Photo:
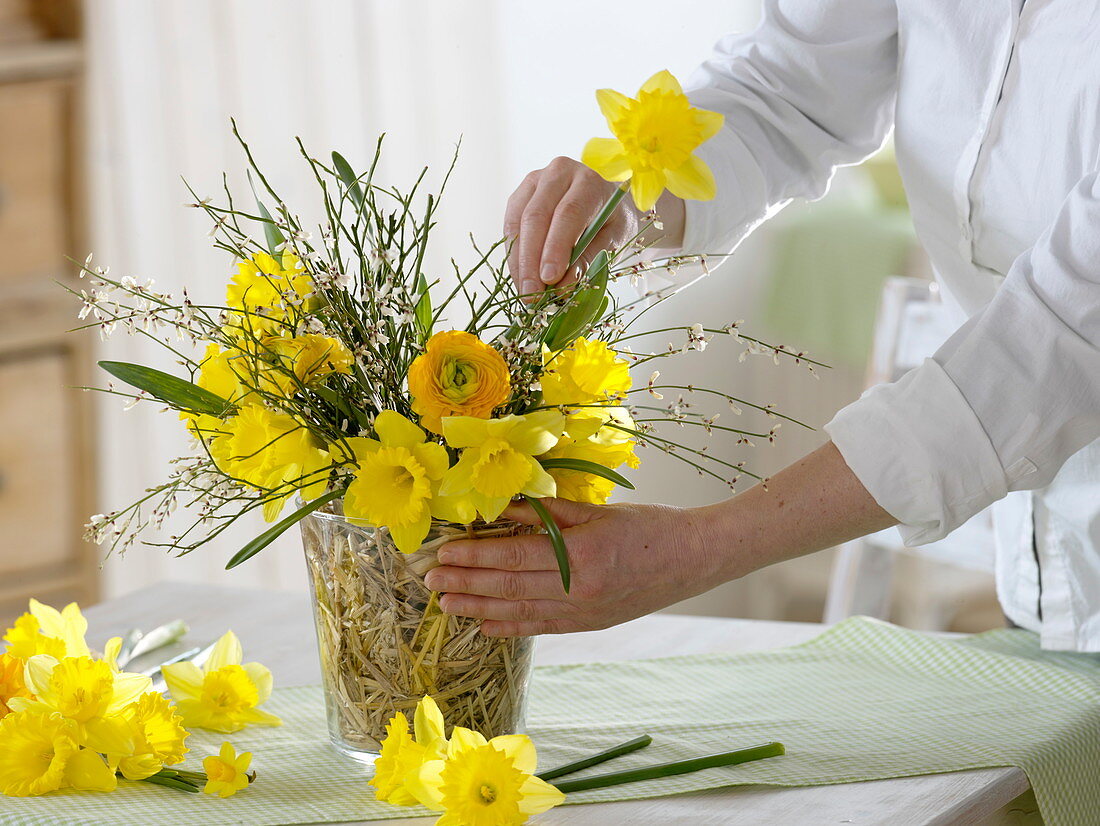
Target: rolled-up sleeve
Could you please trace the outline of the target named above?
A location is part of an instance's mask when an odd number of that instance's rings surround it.
[[[1010,490],[1035,489],[1047,485],[1069,457],[1100,437],[1100,175],[1093,173],[1080,180],[1038,242],[1015,261],[992,302],[955,333],[936,354],[895,383],[874,387],[839,413],[826,427],[843,458],[878,503],[902,523],[904,539],[912,545],[937,540]]]
[[[824,194],[836,166],[859,162],[880,147],[892,124],[897,72],[897,12],[894,0],[765,0],[762,24],[752,33],[724,37],[711,56],[684,85],[694,105],[725,114],[725,127],[698,150],[715,174],[718,194],[712,202],[687,201],[684,251],[727,254],[759,222],[795,197],[816,198]]]

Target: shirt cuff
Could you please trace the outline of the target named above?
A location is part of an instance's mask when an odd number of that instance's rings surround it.
[[[901,523],[901,535],[907,545],[918,545],[939,540],[989,504],[1007,495],[1007,477],[984,429],[959,389],[936,361],[929,359],[894,383],[878,385],[865,392],[860,399],[841,410],[825,428],[847,464],[878,504]]]

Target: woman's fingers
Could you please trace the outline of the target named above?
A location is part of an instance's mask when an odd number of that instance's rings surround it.
[[[534,622],[558,619],[563,619],[567,609],[562,603],[552,600],[534,600],[512,601],[489,597],[459,594],[444,594],[440,600],[440,607],[448,614],[488,620],[523,622]]]
[[[568,619],[548,619],[531,622],[486,620],[482,623],[480,629],[482,634],[489,637],[507,637],[536,636],[542,634],[559,634],[590,630],[574,620]]]
[[[442,566],[431,570],[424,580],[431,590],[449,594],[474,595],[492,597],[510,601],[566,598],[558,571],[510,571],[482,568]]]
[[[474,568],[487,568],[510,571],[546,571],[557,570],[555,558],[549,539],[541,534],[469,540],[456,540],[443,545],[437,554],[441,565]]]
[[[528,285],[520,280],[518,238],[520,234],[522,215],[536,189],[540,172],[535,171],[528,174],[510,197],[506,206],[503,229],[505,237],[509,240],[508,268],[515,282],[520,295],[541,291],[541,284],[537,282]]]
[[[540,176],[535,190],[520,216],[518,270],[521,294],[537,291],[540,285],[540,267],[543,249],[548,231],[559,203],[570,187],[571,179],[553,168],[553,163]]]
[[[547,233],[541,257],[539,277],[544,284],[556,284],[561,282],[569,264],[573,248],[591,220],[597,216],[604,199],[602,191],[604,187],[596,185],[588,178],[577,176],[557,206]]]

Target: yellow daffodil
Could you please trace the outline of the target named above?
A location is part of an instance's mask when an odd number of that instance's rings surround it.
[[[25,682],[34,699],[11,699],[8,704],[13,710],[57,713],[76,724],[78,741],[82,745],[104,753],[127,753],[133,748],[133,741],[129,725],[122,715],[123,710],[151,688],[151,679],[144,675],[115,671],[108,662],[87,657],[68,657],[58,660],[48,655],[37,655],[26,661]]]
[[[0,719],[12,712],[7,703],[10,699],[25,698],[33,697],[27,690],[24,682],[23,675],[25,664],[24,660],[15,657],[8,653],[2,653],[0,657]]]
[[[111,791],[118,785],[114,774],[96,751],[78,746],[78,725],[56,713],[47,714],[36,711],[20,711],[0,719],[0,794],[19,797],[39,795],[65,787],[93,791]]]
[[[154,691],[145,694],[123,711],[122,715],[129,723],[134,746],[129,754],[112,755],[112,761],[125,778],[132,780],[140,780],[154,775],[164,767],[181,763],[189,749],[183,744],[189,733],[183,728],[182,719],[164,696]]]
[[[241,351],[221,348],[218,344],[209,343],[204,353],[195,382],[200,387],[209,391],[233,404],[237,404],[249,395],[250,391],[241,381],[233,367],[234,361],[242,356]],[[209,414],[199,414],[180,412],[180,419],[186,421],[188,427],[195,436],[201,438],[212,438],[219,434],[220,418]]]
[[[259,387],[270,393],[290,397],[301,388],[315,383],[332,374],[350,374],[354,359],[347,347],[339,339],[315,334],[307,334],[298,336],[269,336],[261,340],[258,352]]]
[[[448,466],[448,456],[443,445],[427,441],[423,430],[395,411],[382,411],[373,424],[379,439],[356,437],[345,440],[354,452],[358,470],[344,497],[344,513],[349,519],[361,521],[377,527],[387,527],[398,549],[405,553],[411,553],[418,549],[429,531],[432,517],[431,502]]]
[[[565,795],[553,786],[534,776],[536,769],[536,751],[530,739],[523,735],[503,735],[488,741],[477,732],[457,726],[450,740],[446,760],[428,760],[409,782],[409,789],[419,802],[432,810],[445,812],[436,822],[436,826],[510,826],[523,823],[532,815],[541,813],[564,802]]]
[[[470,333],[462,331],[446,331],[434,334],[428,341],[424,352],[413,361],[408,374],[409,391],[413,399],[412,409],[420,418],[421,424],[433,433],[441,433],[441,418],[449,416],[489,417],[495,408],[506,402],[510,394],[510,378],[508,366],[499,352]]]
[[[693,154],[698,147],[721,129],[724,120],[721,114],[693,107],[675,77],[667,71],[661,71],[649,78],[640,89],[636,99],[610,89],[597,90],[597,100],[615,138],[592,138],[583,149],[582,162],[609,181],[620,182],[629,180],[631,194],[639,210],[651,210],[665,188],[681,199],[710,200],[715,196],[716,188],[712,173],[704,162]]]
[[[38,654],[47,654],[54,657],[86,657],[91,655],[86,642],[87,622],[76,603],[71,603],[59,611],[32,598],[29,602],[29,613],[23,614],[3,638],[9,645],[7,653],[23,660]]]
[[[634,450],[635,443],[632,435],[618,428],[634,429],[635,425],[628,413],[621,407],[584,408],[567,418],[566,431],[555,447],[539,458],[548,459],[565,458],[585,460],[613,469],[625,464],[634,469],[641,464]],[[552,468],[548,471],[556,481],[558,498],[594,504],[605,504],[615,487],[613,482],[602,477],[572,469]]]
[[[278,261],[266,252],[257,252],[249,260],[238,263],[236,272],[228,284],[226,302],[228,307],[235,311],[228,327],[229,332],[250,339],[287,332],[289,324],[299,313],[315,309],[320,303],[314,295],[314,284],[299,258],[287,250]]]
[[[425,696],[418,703],[414,717],[415,739],[410,736],[408,718],[398,711],[386,726],[386,736],[382,742],[379,756],[374,765],[375,773],[368,784],[375,787],[376,799],[396,805],[408,806],[416,805],[417,801],[406,786],[406,782],[415,775],[426,760],[439,760],[445,757],[447,747],[444,718],[434,700],[429,696]]]
[[[203,791],[207,794],[216,795],[221,798],[228,798],[247,787],[251,781],[248,770],[253,756],[249,751],[237,755],[233,746],[228,742],[223,742],[219,755],[206,757],[203,761],[203,766],[208,778]]]
[[[243,652],[238,638],[230,630],[219,640],[206,663],[201,668],[190,661],[164,666],[162,672],[177,709],[185,725],[229,733],[238,731],[249,725],[281,726],[279,718],[258,708],[271,696],[273,680],[270,670],[257,662],[242,664]]]
[[[220,433],[210,444],[210,454],[221,471],[258,489],[279,492],[265,503],[263,511],[266,521],[273,521],[279,515],[287,498],[297,491],[307,501],[322,494],[327,483],[331,457],[319,440],[303,425],[289,415],[275,412],[256,404],[247,404],[238,409],[238,413],[221,424]]]
[[[544,403],[551,405],[580,405],[622,400],[632,384],[627,362],[621,358],[604,342],[598,339],[590,340],[581,336],[566,348],[556,354],[544,349],[541,382]]]
[[[555,496],[556,488],[553,479],[534,458],[552,448],[563,432],[564,416],[556,411],[540,411],[523,416],[513,415],[488,420],[466,417],[448,417],[443,420],[443,431],[449,446],[463,450],[459,460],[444,476],[440,491],[443,496],[459,498],[488,521],[496,520],[512,498],[520,494],[543,498]]]

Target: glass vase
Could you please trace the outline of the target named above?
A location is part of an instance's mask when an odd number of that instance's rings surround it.
[[[305,517],[300,524],[311,585],[330,740],[339,751],[362,762],[374,762],[387,724],[395,712],[404,712],[411,723],[417,702],[427,693],[437,701],[450,729],[457,724],[490,737],[522,731],[534,638],[490,638],[479,633],[479,620],[444,614],[439,607],[439,594],[425,586],[424,575],[438,565],[437,550],[452,539],[515,535],[534,529],[508,520],[466,526],[436,522],[421,547],[410,555],[397,550],[387,530],[355,525],[344,518],[338,501],[328,506],[333,512],[318,511]]]

